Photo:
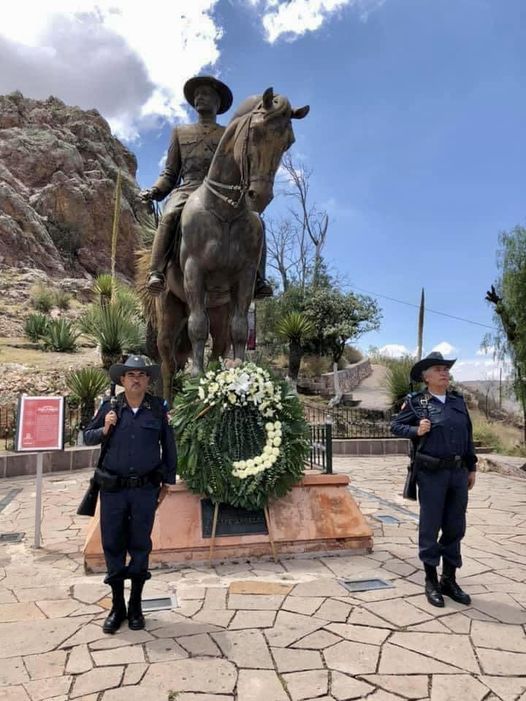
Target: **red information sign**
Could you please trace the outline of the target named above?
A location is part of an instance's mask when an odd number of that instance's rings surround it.
[[[64,450],[64,397],[58,396],[43,396],[37,397],[22,395],[19,402],[19,409],[17,419],[16,450],[30,452]]]

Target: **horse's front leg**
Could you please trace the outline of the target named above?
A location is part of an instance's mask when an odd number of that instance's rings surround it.
[[[246,345],[248,334],[248,315],[249,307],[253,298],[254,287],[256,275],[256,266],[250,265],[239,274],[237,289],[235,296],[231,321],[231,334],[234,351],[234,358],[244,360]]]
[[[172,382],[174,373],[176,369],[175,347],[178,339],[185,330],[185,307],[170,291],[166,291],[157,299],[157,314],[158,326],[157,345],[161,359],[161,370],[163,390],[163,396],[170,404],[172,400]]]
[[[208,337],[209,320],[206,311],[206,294],[204,276],[204,272],[194,258],[190,257],[186,261],[184,268],[184,289],[190,313],[188,319],[188,332],[192,348],[192,355],[193,361],[192,376],[202,374],[204,370],[204,352],[206,341]]]

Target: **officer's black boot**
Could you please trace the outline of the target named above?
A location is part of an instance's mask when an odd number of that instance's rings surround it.
[[[272,287],[269,282],[265,278],[260,276],[259,271],[258,272],[255,284],[254,299],[262,299],[274,296]]]
[[[440,589],[441,593],[449,597],[455,601],[468,606],[471,602],[471,597],[465,592],[461,588],[456,581],[456,568],[444,559],[442,575],[440,582]]]
[[[143,578],[139,579],[132,579],[131,584],[131,590],[128,608],[128,625],[131,630],[142,630],[145,626],[145,622],[141,606],[143,589],[145,580]]]
[[[432,605],[438,607],[444,607],[444,600],[439,587],[436,567],[428,564],[424,563],[425,575],[425,592],[428,602]]]
[[[114,634],[120,627],[122,623],[126,618],[126,606],[124,596],[124,581],[120,581],[111,584],[112,594],[112,607],[109,614],[103,624],[103,632],[109,634]]]

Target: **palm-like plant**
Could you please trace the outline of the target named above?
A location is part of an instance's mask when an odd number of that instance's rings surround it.
[[[72,396],[77,399],[80,405],[81,419],[81,428],[84,428],[89,422],[94,413],[95,403],[95,399],[104,391],[108,384],[108,377],[106,373],[99,368],[87,367],[71,372],[66,378],[66,384]]]
[[[97,343],[100,347],[103,368],[108,369],[114,362],[119,362],[125,352],[132,352],[141,350],[144,345],[144,326],[139,317],[134,314],[127,308],[122,306],[118,303],[101,306],[97,305],[91,305],[80,319],[78,323],[83,334]]]
[[[288,375],[295,383],[297,380],[303,354],[303,344],[314,332],[314,325],[301,312],[295,311],[291,311],[281,318],[276,325],[276,330],[278,335],[289,341],[289,352]]]
[[[39,313],[31,313],[26,319],[24,323],[24,331],[26,335],[32,342],[36,343],[40,341],[45,334],[49,323],[49,318],[43,314]]]

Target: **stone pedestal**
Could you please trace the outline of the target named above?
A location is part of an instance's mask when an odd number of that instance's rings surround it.
[[[372,531],[347,488],[350,479],[345,475],[327,475],[311,471],[286,496],[269,503],[270,533],[274,541],[277,555],[315,552],[321,554],[337,550],[355,550],[371,552],[373,543]],[[184,481],[170,487],[157,512],[152,536],[153,548],[150,558],[150,568],[175,566],[186,563],[200,562],[209,560],[211,539],[202,537],[200,497],[189,492]],[[213,555],[214,560],[267,556],[273,555],[269,535],[230,535],[215,537]],[[84,550],[84,561],[87,572],[103,572],[105,567],[101,544],[98,514],[90,524]]]

